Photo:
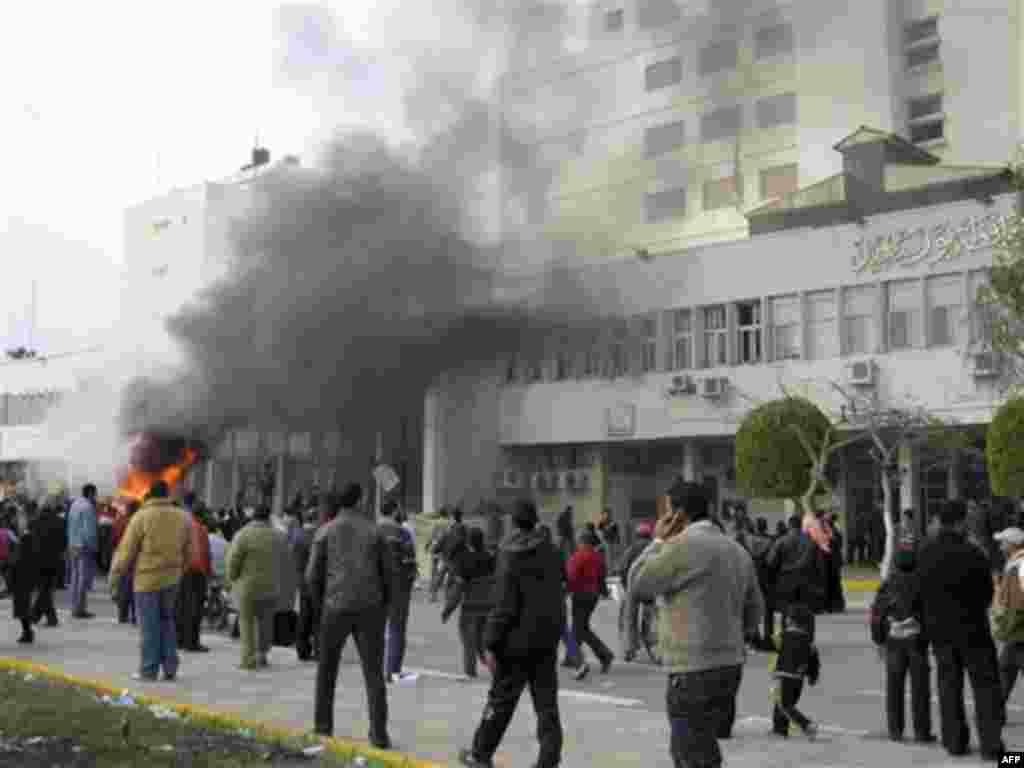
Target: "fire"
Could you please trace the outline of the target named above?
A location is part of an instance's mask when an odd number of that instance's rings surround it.
[[[198,460],[199,454],[197,450],[189,447],[184,449],[184,454],[181,460],[156,471],[147,471],[133,467],[129,471],[125,479],[121,482],[117,496],[142,502],[154,482],[160,480],[166,482],[172,491],[184,477],[190,467]]]

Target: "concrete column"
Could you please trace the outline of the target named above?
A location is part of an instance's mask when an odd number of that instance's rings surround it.
[[[915,525],[918,529],[917,534],[923,534],[923,522],[918,514],[920,489],[919,482],[919,456],[916,447],[908,443],[902,443],[898,451],[898,458],[900,473],[900,505],[901,513],[911,510],[915,512]]]
[[[684,480],[688,482],[700,482],[702,475],[700,448],[699,443],[695,440],[686,440],[683,445],[684,450],[683,459],[682,475]]]
[[[426,393],[424,400],[423,441],[422,512],[433,513],[443,504],[443,478],[441,470],[443,463],[443,455],[441,413],[441,391],[433,388]]]
[[[204,502],[208,507],[213,508],[215,504],[215,497],[214,486],[216,478],[215,467],[216,461],[216,457],[212,457],[206,461],[205,468],[205,485]]]
[[[241,474],[237,446],[237,436],[235,431],[232,431],[229,438],[231,449],[231,469],[232,473],[231,480],[231,497],[229,501],[229,506],[234,506],[241,490]]]
[[[276,476],[275,491],[272,506],[272,513],[279,516],[284,514],[286,491],[285,485],[286,481],[286,454],[283,450],[276,458]]]

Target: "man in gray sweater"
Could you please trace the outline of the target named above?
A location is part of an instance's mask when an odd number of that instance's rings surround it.
[[[723,534],[711,521],[709,500],[704,487],[679,479],[668,492],[672,510],[657,522],[654,543],[639,557],[632,570],[629,581],[631,599],[639,600],[658,599],[660,605],[658,625],[659,651],[668,672],[667,706],[670,729],[670,751],[676,768],[719,768],[723,761],[716,737],[727,734],[735,717],[735,702],[746,657],[746,640],[756,635],[763,609],[763,600],[751,557],[737,542]]]
[[[341,654],[349,635],[354,637],[359,655],[366,689],[370,724],[369,740],[377,748],[390,749],[390,741],[387,731],[387,699],[384,675],[385,626],[393,593],[391,556],[388,543],[374,522],[367,519],[356,509],[363,496],[359,484],[350,483],[341,494],[339,511],[335,519],[317,531],[306,573],[306,581],[321,618],[318,667],[316,685],[315,732],[325,736],[333,735],[334,700]]]

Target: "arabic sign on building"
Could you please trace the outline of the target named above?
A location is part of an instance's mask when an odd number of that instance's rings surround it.
[[[881,272],[899,268],[934,267],[980,250],[991,248],[998,237],[1008,226],[1012,226],[1012,217],[1002,214],[995,213],[983,216],[975,216],[964,219],[959,225],[944,223],[899,230],[894,233],[856,240],[857,252],[852,261],[853,270],[859,274]]]

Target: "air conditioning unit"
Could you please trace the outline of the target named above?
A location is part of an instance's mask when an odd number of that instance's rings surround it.
[[[585,493],[589,490],[589,471],[585,470],[570,470],[565,473],[563,478],[564,482],[564,488],[569,491],[576,494]]]
[[[716,399],[724,396],[728,388],[728,379],[724,377],[710,377],[701,379],[700,386],[700,393],[702,397],[710,399]]]
[[[544,488],[546,473],[542,472],[535,472],[531,474],[530,486],[531,490],[538,491],[544,490]]]
[[[558,491],[561,487],[562,476],[558,471],[550,471],[544,474],[546,474],[544,491],[545,490],[552,492]]]
[[[998,376],[999,372],[999,360],[997,354],[991,351],[972,353],[970,361],[971,373],[976,378],[990,378]]]
[[[875,382],[875,366],[872,360],[861,360],[850,363],[848,367],[848,383],[852,385],[861,386],[872,386]]]
[[[516,489],[521,489],[523,484],[523,475],[517,470],[509,469],[499,473],[498,488],[513,490]]]
[[[693,394],[695,389],[693,381],[689,376],[673,376],[672,380],[672,384],[668,391],[668,395],[672,396],[676,396]]]

